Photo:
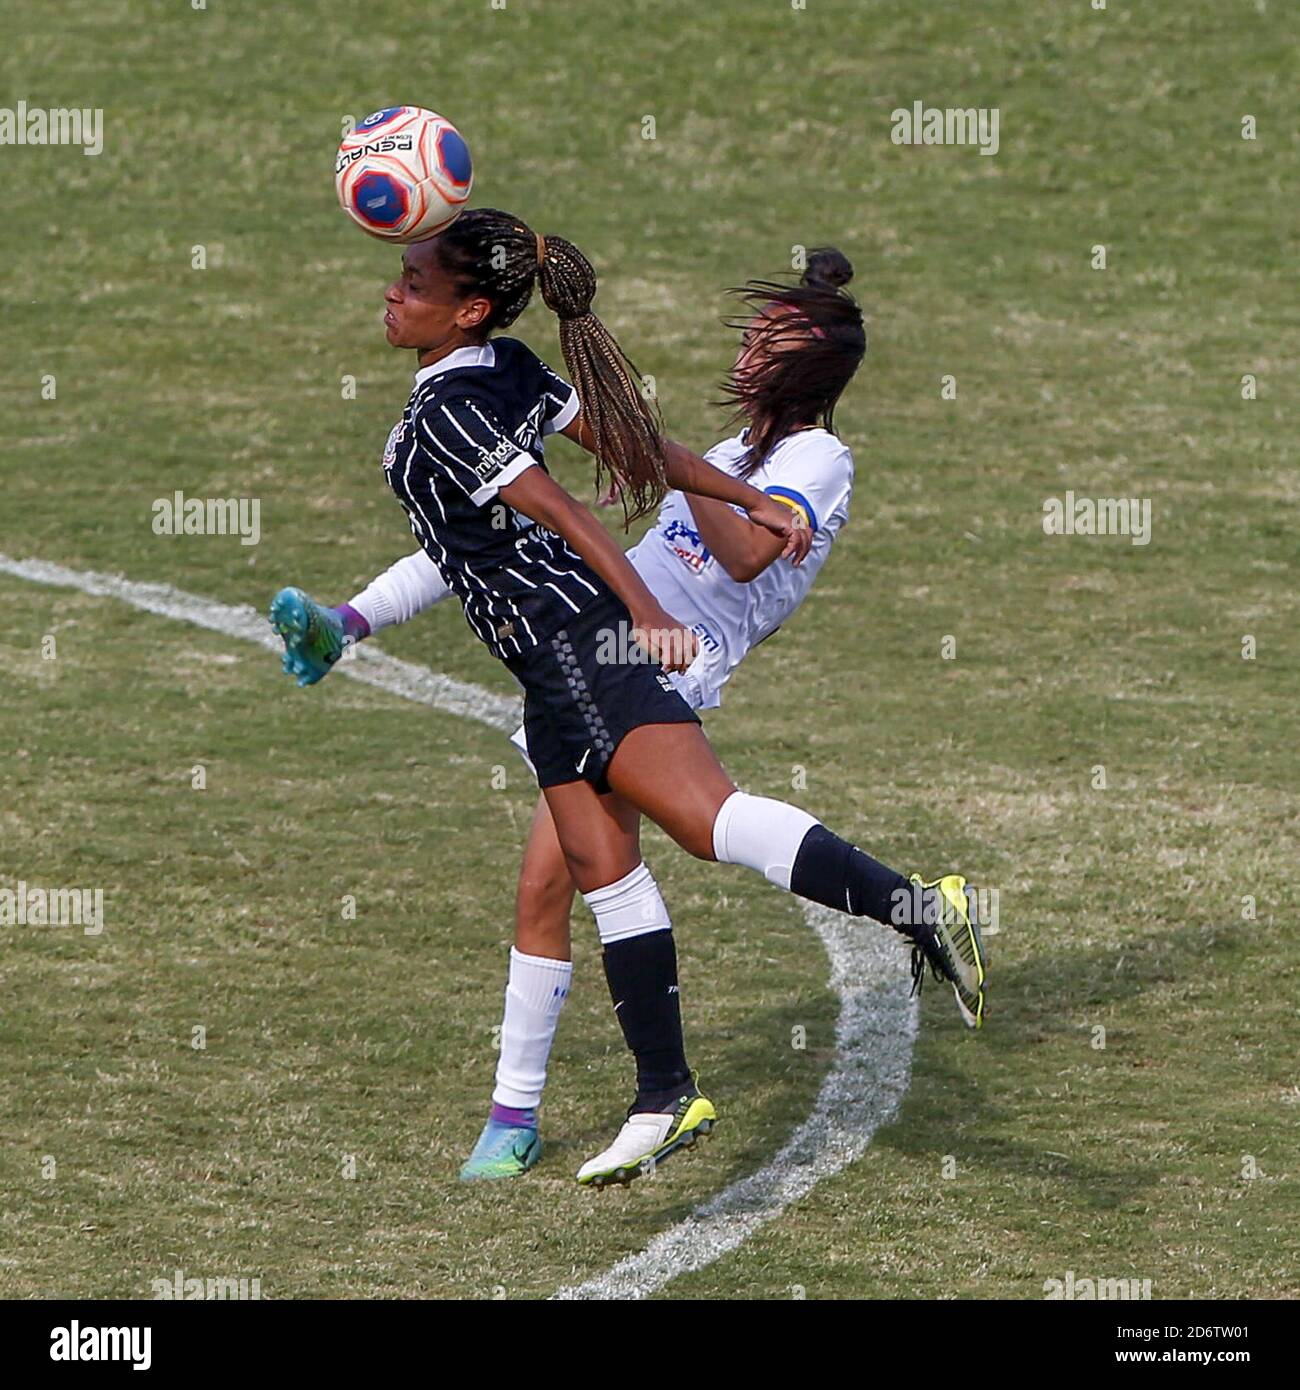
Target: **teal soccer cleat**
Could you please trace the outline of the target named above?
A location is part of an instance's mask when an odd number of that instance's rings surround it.
[[[317,682],[325,676],[350,644],[341,619],[335,612],[318,604],[299,588],[287,587],[277,592],[270,606],[269,623],[286,644],[282,663],[285,673],[295,677],[299,686],[306,686]]]
[[[461,1168],[459,1176],[462,1181],[490,1180],[520,1176],[538,1163],[541,1156],[542,1148],[537,1128],[509,1125],[489,1118],[472,1153]]]

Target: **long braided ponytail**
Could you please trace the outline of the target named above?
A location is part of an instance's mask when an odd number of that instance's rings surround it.
[[[602,321],[590,309],[598,287],[595,270],[580,249],[562,237],[540,237],[518,219],[494,208],[469,209],[432,241],[437,260],[462,295],[480,294],[492,302],[492,310],[483,324],[484,334],[511,325],[529,303],[534,283],[539,283],[542,300],[557,317],[561,350],[595,446],[597,491],[603,491],[613,477],[623,500],[625,525],[657,508],[667,488],[661,418],[639,389],[639,374]]]

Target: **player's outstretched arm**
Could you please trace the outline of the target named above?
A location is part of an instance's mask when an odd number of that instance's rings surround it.
[[[633,635],[667,671],[686,670],[698,652],[698,639],[691,630],[667,614],[623,552],[588,509],[571,496],[541,468],[528,467],[498,493],[508,505],[561,536],[625,604],[633,621]]]
[[[673,488],[698,497],[711,499],[742,508],[751,524],[780,539],[780,544],[770,557],[766,557],[767,546],[755,540],[752,547],[741,537],[736,544],[747,552],[752,548],[755,552],[756,574],[779,555],[789,558],[798,566],[811,548],[811,535],[788,508],[746,482],[712,465],[679,443],[665,438],[664,445],[668,482]],[[596,451],[594,438],[580,412],[562,433],[590,452]],[[750,567],[746,557],[744,568]]]
[[[786,552],[789,546],[782,536],[752,523],[728,505],[706,497],[695,495],[686,498],[703,542],[731,579],[741,584],[750,583]],[[803,534],[811,539],[811,533],[804,529]]]
[[[733,527],[716,506],[710,510],[719,518],[718,525],[732,543],[723,546],[737,554],[737,568],[747,573],[733,573],[732,577],[747,582],[780,555],[790,558],[795,565],[801,564],[811,545],[811,536],[791,510],[750,484],[716,467],[675,441],[664,440],[669,484],[693,497],[742,508],[748,518],[748,523],[731,513],[737,525]],[[761,528],[756,535],[750,532],[752,528]],[[780,541],[773,550],[772,539]]]

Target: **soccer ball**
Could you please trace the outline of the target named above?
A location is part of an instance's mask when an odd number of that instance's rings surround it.
[[[378,110],[365,118],[341,142],[336,163],[335,183],[340,204],[349,217],[367,233],[389,242],[408,243],[430,238],[452,224],[463,208],[472,188],[472,164],[468,145],[449,120],[431,111],[411,105]]]

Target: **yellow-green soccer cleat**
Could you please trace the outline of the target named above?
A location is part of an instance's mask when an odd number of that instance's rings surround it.
[[[914,873],[909,880],[927,895],[920,922],[910,933],[914,942],[912,962],[914,992],[918,990],[927,962],[935,975],[952,983],[959,1010],[968,1027],[975,1029],[982,1027],[985,1009],[986,956],[976,917],[973,889],[968,888],[966,879],[958,874],[948,874],[927,883]]]
[[[713,1104],[690,1086],[681,1096],[659,1111],[629,1113],[626,1121],[611,1145],[579,1168],[576,1179],[580,1184],[600,1188],[617,1183],[626,1186],[635,1178],[651,1175],[658,1164],[681,1148],[693,1146],[699,1136],[709,1136],[718,1119]]]

